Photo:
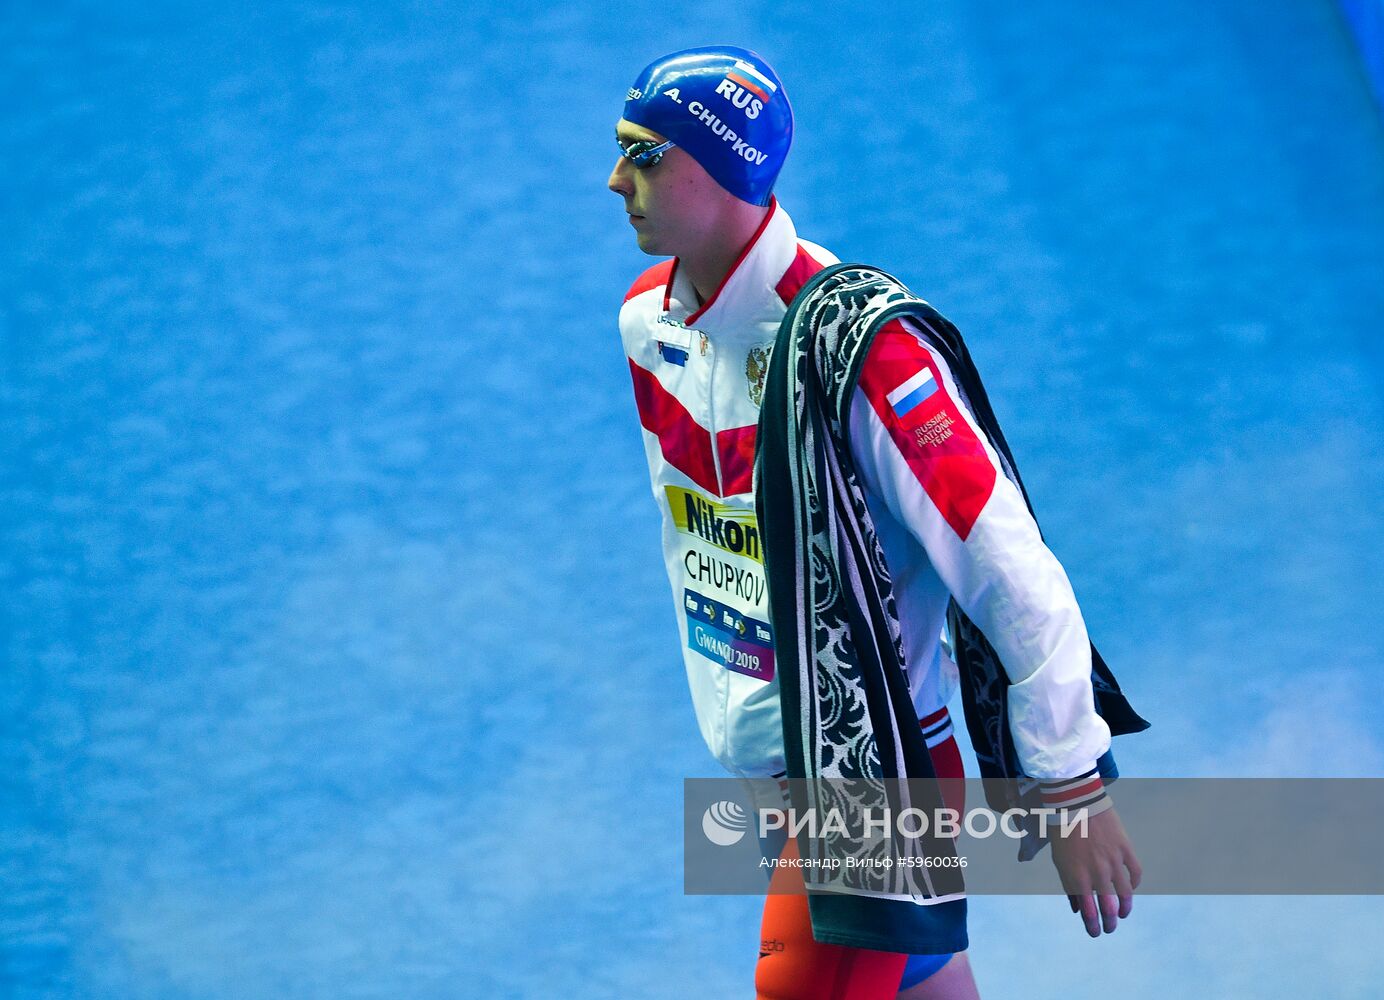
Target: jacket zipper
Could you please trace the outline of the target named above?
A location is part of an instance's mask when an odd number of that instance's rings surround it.
[[[710,438],[713,462],[716,478],[716,483],[718,498],[724,498],[724,485],[720,460],[716,427],[714,404],[715,384],[715,371],[717,356],[715,345],[708,341],[708,351],[710,358],[707,380],[707,395],[708,431]],[[705,336],[699,332],[697,336]]]
[[[713,463],[716,479],[716,487],[718,498],[724,498],[724,487],[716,432],[714,400],[715,396],[715,373],[717,354],[715,345],[708,341],[708,352],[709,360],[706,383],[707,399],[708,432],[710,436]],[[731,687],[729,671],[723,669],[721,673],[723,682],[720,693],[722,720],[720,739],[721,746],[718,756],[730,754],[730,693]],[[705,335],[698,332],[694,335],[699,338]]]

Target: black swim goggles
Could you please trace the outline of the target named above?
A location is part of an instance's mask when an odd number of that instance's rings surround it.
[[[667,141],[660,143],[650,140],[642,140],[633,142],[627,145],[617,137],[615,141],[620,150],[622,156],[630,161],[637,169],[643,169],[651,167],[659,163],[665,153],[676,145],[673,141]]]

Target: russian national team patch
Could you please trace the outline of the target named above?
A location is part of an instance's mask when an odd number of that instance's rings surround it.
[[[886,325],[875,338],[860,375],[859,385],[912,473],[938,511],[964,542],[993,492],[998,473],[982,441],[961,411],[961,405],[944,386],[938,362],[915,336],[896,321]]]
[[[896,417],[906,426],[909,415],[919,412],[919,407],[939,391],[937,380],[930,368],[924,367],[888,393],[886,397]]]
[[[751,618],[725,604],[688,589],[684,589],[684,606],[687,622],[689,648],[733,671],[767,681],[773,679],[774,657],[771,628],[768,623]]]

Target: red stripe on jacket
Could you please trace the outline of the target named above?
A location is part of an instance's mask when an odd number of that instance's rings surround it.
[[[776,286],[776,292],[787,306],[810,278],[825,266],[817,261],[799,244],[795,257]]]
[[[741,427],[722,431],[717,434],[717,447],[720,460],[723,483],[724,497],[750,492],[752,488],[753,465],[757,433],[757,423]]]
[[[681,402],[663,387],[654,375],[630,360],[635,396],[642,426],[659,439],[661,451],[667,461],[698,485],[714,494],[718,492],[711,437],[707,429],[698,424]]]
[[[997,473],[982,443],[961,412],[960,405],[950,394],[938,365],[914,335],[896,320],[879,331],[862,368],[859,384],[921,487],[964,543],[994,489]],[[886,396],[923,368],[930,370],[939,390],[908,414],[906,428],[897,416]]]

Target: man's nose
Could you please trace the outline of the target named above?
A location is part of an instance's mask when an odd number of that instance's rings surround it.
[[[632,193],[632,183],[631,178],[632,166],[625,157],[618,157],[608,180],[608,188],[612,191],[623,196]]]

